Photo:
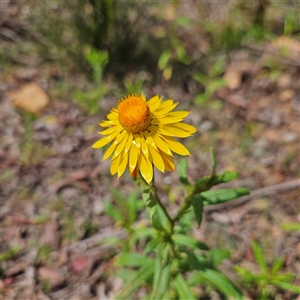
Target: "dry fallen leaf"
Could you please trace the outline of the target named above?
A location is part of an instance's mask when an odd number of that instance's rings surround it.
[[[18,89],[18,90],[11,92],[8,93],[7,96],[14,104],[16,106],[25,110],[29,112],[36,113],[38,113],[45,108],[49,101],[49,98],[47,94],[41,89],[37,83],[33,82],[27,84],[25,84]]]

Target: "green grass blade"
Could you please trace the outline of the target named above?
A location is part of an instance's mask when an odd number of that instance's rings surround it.
[[[267,274],[268,273],[268,269],[267,264],[263,255],[263,253],[260,247],[256,242],[252,242],[251,244],[253,253],[257,262],[260,267],[263,274]]]

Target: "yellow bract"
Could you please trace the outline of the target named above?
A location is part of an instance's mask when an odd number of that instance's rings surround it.
[[[117,174],[120,178],[127,168],[132,176],[136,177],[139,170],[145,181],[151,183],[153,176],[153,165],[162,172],[166,170],[173,171],[175,166],[174,165],[172,152],[182,155],[190,155],[188,149],[172,137],[187,137],[196,132],[196,128],[182,122],[190,112],[181,111],[171,112],[177,105],[172,99],[162,101],[162,97],[154,96],[148,102],[143,95],[139,96],[135,94],[120,100],[116,110],[113,108],[106,118],[108,119],[99,124],[106,129],[98,133],[105,136],[93,144],[92,148],[100,148],[112,142],[104,154],[103,160],[111,157],[111,166],[110,171],[112,175]]]

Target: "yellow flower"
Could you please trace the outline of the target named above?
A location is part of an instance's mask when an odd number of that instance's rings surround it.
[[[150,183],[153,177],[153,165],[162,172],[166,170],[173,171],[174,167],[173,156],[172,151],[181,155],[190,155],[188,149],[172,137],[186,138],[196,132],[196,128],[190,125],[181,122],[190,113],[185,111],[171,112],[178,104],[171,100],[162,101],[162,97],[155,96],[147,102],[143,94],[140,96],[136,94],[126,97],[120,100],[116,109],[114,107],[107,116],[107,119],[98,125],[108,128],[98,133],[105,136],[93,144],[92,148],[100,148],[110,143],[110,145],[104,154],[103,161],[112,155],[110,171],[112,175],[117,173],[118,177],[122,176],[127,166],[131,175],[135,178],[139,170],[145,180]]]

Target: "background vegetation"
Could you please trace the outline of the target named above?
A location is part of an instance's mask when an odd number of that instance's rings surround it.
[[[29,299],[77,299],[97,299],[113,298],[121,284],[114,276],[118,271],[124,279],[127,275],[115,255],[122,249],[142,251],[147,235],[125,239],[121,226],[130,232],[132,226],[147,227],[146,218],[139,194],[129,176],[117,180],[109,175],[109,162],[102,162],[102,153],[89,147],[97,138],[98,124],[116,102],[127,94],[144,92],[149,97],[157,94],[180,102],[179,107],[193,111],[187,121],[197,127],[198,133],[185,144],[191,151],[188,172],[192,180],[210,174],[209,148],[213,147],[217,153],[220,171],[227,169],[239,172],[241,176],[236,184],[255,189],[287,182],[299,177],[299,105],[300,101],[299,36],[299,1],[254,0],[250,1],[99,1],[95,0],[61,1],[2,1],[1,10],[1,107],[1,226],[2,230],[0,286],[4,299],[20,299],[17,295],[28,295]],[[290,284],[299,285],[299,226],[299,189],[258,197],[245,205],[206,212],[201,231],[192,230],[192,236],[206,241],[212,249],[211,255],[224,271],[250,299],[297,299],[297,292]],[[183,191],[178,186],[178,175],[168,173],[164,177],[157,173],[158,186],[163,192],[162,198],[171,211],[179,206]],[[28,83],[36,83],[43,90],[33,90],[38,100],[46,99],[47,107],[42,110],[34,107],[34,112],[13,100]],[[190,282],[201,282],[193,292],[201,299],[223,299],[227,296],[213,284],[207,286],[201,283],[204,278],[190,278]],[[147,295],[149,288],[146,284],[134,294],[135,299],[141,299]],[[192,219],[186,219],[187,226],[192,224]],[[21,97],[29,102],[33,98]]]

